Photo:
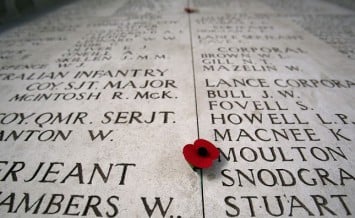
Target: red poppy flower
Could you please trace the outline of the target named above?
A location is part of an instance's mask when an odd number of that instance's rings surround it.
[[[210,142],[206,140],[202,139],[199,139],[194,142],[194,144],[188,144],[183,148],[183,152],[184,156],[188,163],[192,165],[193,167],[202,168],[207,168],[211,166],[214,160],[218,158],[219,154],[219,150]]]

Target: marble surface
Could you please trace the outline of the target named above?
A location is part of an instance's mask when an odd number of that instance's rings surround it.
[[[354,180],[355,60],[355,11],[328,2],[317,0],[308,1],[254,0],[134,1],[88,0],[69,2],[39,15],[28,15],[19,20],[3,24],[0,32],[0,217],[167,217],[171,218],[220,217],[350,217],[354,216],[355,190]],[[220,156],[211,168],[194,172],[184,158],[181,148],[199,138],[208,139],[220,149]],[[186,8],[194,9],[188,14]]]

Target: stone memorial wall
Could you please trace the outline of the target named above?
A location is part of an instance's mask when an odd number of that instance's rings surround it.
[[[0,24],[0,217],[167,217],[172,218],[227,217],[354,217],[355,191],[355,143],[355,11],[330,2],[318,0],[190,0],[186,1],[148,0],[83,0],[67,2],[45,12]],[[184,157],[182,148],[200,138],[211,141],[221,153],[210,168],[194,171]]]

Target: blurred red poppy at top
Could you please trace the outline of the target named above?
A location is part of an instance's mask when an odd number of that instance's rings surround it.
[[[214,160],[218,158],[219,156],[219,150],[210,142],[206,140],[202,139],[199,139],[194,142],[194,144],[188,144],[184,146],[183,151],[184,156],[188,163],[194,167],[201,168],[207,168],[211,166],[212,166]]]

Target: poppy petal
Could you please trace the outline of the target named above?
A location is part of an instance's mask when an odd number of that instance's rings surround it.
[[[213,160],[209,158],[201,158],[200,156],[196,156],[196,158],[192,160],[193,164],[191,164],[199,168],[207,168],[211,166],[212,166]]]
[[[210,157],[210,158],[215,159],[217,159],[219,157],[220,153],[218,149],[218,148],[215,147],[213,148],[210,150],[209,149]]]

